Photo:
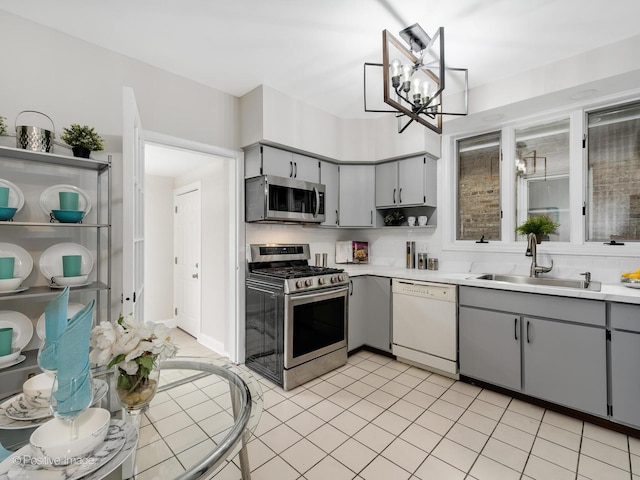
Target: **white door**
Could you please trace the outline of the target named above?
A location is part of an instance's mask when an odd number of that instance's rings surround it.
[[[123,276],[122,313],[126,315],[132,312],[136,318],[144,320],[144,177],[144,140],[142,127],[133,90],[124,86],[123,91],[123,224]]]
[[[174,198],[174,284],[175,316],[178,327],[197,338],[200,333],[201,311],[201,193],[200,181],[175,191]]]

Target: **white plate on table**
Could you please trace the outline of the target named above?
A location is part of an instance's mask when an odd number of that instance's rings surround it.
[[[28,344],[32,337],[33,333],[33,325],[30,319],[20,312],[5,310],[0,310],[0,328],[13,328],[12,348],[18,348],[21,350]]]
[[[0,186],[9,188],[9,192],[8,207],[17,208],[16,214],[22,209],[24,205],[24,196],[22,191],[16,185],[9,181],[4,179],[0,179]]]
[[[83,190],[78,187],[71,185],[60,184],[49,187],[42,192],[40,196],[39,203],[42,210],[48,218],[52,210],[60,210],[59,196],[59,192],[75,192],[79,194],[77,210],[85,212],[85,217],[91,209],[91,200],[88,194]]]
[[[30,254],[24,249],[18,245],[7,243],[0,243],[0,257],[9,257],[13,256],[15,258],[14,269],[14,276],[26,279],[32,271],[33,265],[33,260]]]
[[[7,478],[25,480],[33,480],[41,477],[50,480],[73,480],[81,478],[92,480],[103,478],[125,460],[137,443],[137,432],[134,426],[122,420],[111,420],[108,432],[102,445],[94,452],[80,461],[65,467],[45,468],[39,460],[44,460],[33,456],[31,445],[28,444],[0,463],[0,479]],[[119,455],[126,452],[127,456]]]
[[[82,275],[89,275],[93,267],[93,256],[84,246],[74,243],[60,243],[52,246],[45,250],[42,254],[39,261],[39,268],[42,274],[47,280],[51,286],[52,277],[63,276],[62,257],[68,255],[82,255],[81,272]]]
[[[33,426],[33,421],[40,421],[36,426],[44,423],[43,420],[47,420],[52,417],[51,411],[48,407],[44,408],[33,408],[24,401],[24,393],[19,393],[5,400],[0,406],[0,417],[5,417],[7,421],[15,421]],[[108,390],[108,386],[107,382],[101,379],[93,379],[93,398],[92,405],[94,405],[104,398]],[[5,428],[2,424],[3,419],[0,418],[0,429]]]

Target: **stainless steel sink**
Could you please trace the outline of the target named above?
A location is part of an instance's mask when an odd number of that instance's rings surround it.
[[[533,277],[513,275],[491,274],[486,274],[475,277],[477,279],[516,284],[537,285],[555,287],[577,289],[583,289],[595,291],[601,291],[601,282],[593,281],[585,282],[587,281],[576,279],[564,279],[541,277]]]

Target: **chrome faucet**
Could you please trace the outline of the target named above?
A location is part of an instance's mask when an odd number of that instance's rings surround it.
[[[546,273],[552,270],[553,266],[553,260],[551,260],[551,265],[547,267],[537,265],[537,245],[536,234],[530,232],[527,237],[527,249],[525,255],[532,257],[532,261],[530,269],[530,277],[538,277],[540,273]]]

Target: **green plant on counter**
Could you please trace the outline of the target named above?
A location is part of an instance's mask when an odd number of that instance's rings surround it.
[[[63,129],[63,134],[61,138],[65,143],[72,147],[86,148],[92,151],[99,151],[104,149],[104,141],[97,133],[94,128],[86,125],[82,126],[78,124],[73,124]]]
[[[531,216],[522,224],[516,228],[516,232],[525,236],[531,233],[538,235],[547,235],[557,233],[557,228],[561,225],[551,220],[547,215],[542,215],[538,216]]]
[[[5,123],[6,117],[2,116],[0,116],[0,136],[2,136],[6,135],[6,125]]]

